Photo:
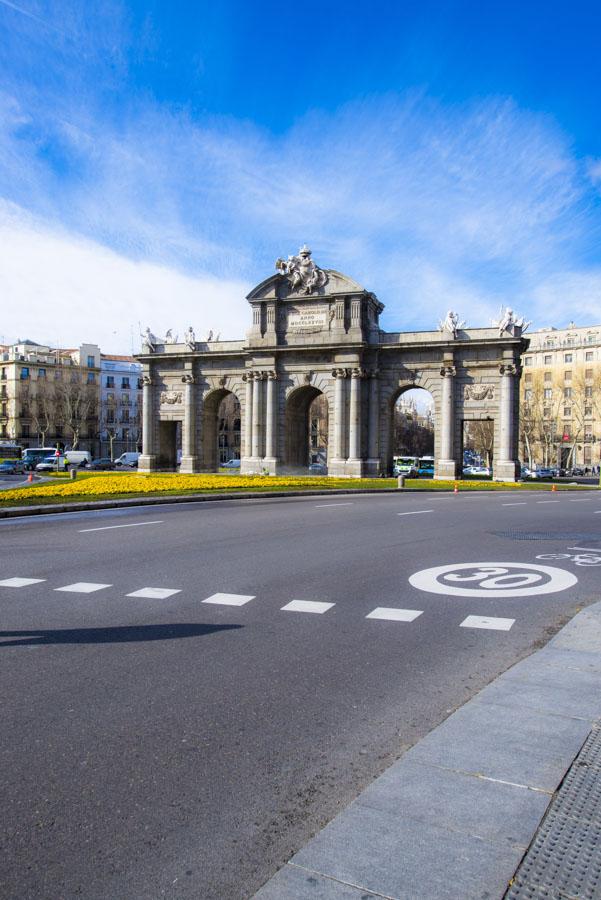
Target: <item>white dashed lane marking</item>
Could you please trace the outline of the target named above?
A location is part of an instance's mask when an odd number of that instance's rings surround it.
[[[79,533],[86,533],[105,530],[110,530],[120,528],[125,528],[145,526],[150,525],[163,524],[163,520],[154,521],[135,523],[131,523],[118,525],[98,527],[79,530]]]
[[[62,592],[85,593],[91,593],[113,586],[109,584],[91,583],[83,582],[80,582],[54,589],[55,591]]]
[[[18,588],[24,587],[35,584],[44,582],[47,579],[26,578],[14,577],[0,581],[0,586]]]
[[[503,502],[502,506],[512,506],[523,505],[527,505],[527,501],[518,501],[520,502],[504,503]]]
[[[125,596],[137,598],[158,599],[166,599],[169,597],[181,592],[181,589],[173,589],[149,587],[143,588],[128,594]]]
[[[557,500],[544,500],[540,501],[535,501],[538,503],[536,504],[554,503],[558,503],[561,501]]]
[[[323,614],[335,605],[334,603],[298,600],[293,600],[280,609],[284,611],[289,611],[310,613]]]
[[[353,503],[351,502],[345,502],[341,503],[333,503],[316,505],[315,508],[337,507],[353,505]]]
[[[433,512],[433,510],[419,510],[415,511],[411,511],[399,513],[396,515],[402,516],[420,514]]]
[[[393,621],[411,622],[423,614],[423,611],[406,609],[394,608],[378,607],[368,614],[365,618]]]
[[[462,622],[460,627],[471,628],[496,630],[509,631],[514,623],[516,619],[470,615]]]
[[[223,593],[217,593],[202,601],[203,603],[220,605],[241,606],[254,599],[255,595],[242,595]]]

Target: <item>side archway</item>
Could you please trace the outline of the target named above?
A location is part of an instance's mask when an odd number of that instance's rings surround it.
[[[286,398],[285,419],[285,466],[298,469],[306,468],[313,462],[327,465],[328,430],[328,402],[325,394],[311,384],[295,388]]]
[[[225,388],[220,388],[209,392],[204,399],[202,413],[202,451],[201,470],[207,472],[217,472],[220,465],[231,459],[240,459],[241,423],[241,412],[240,401],[235,393]]]

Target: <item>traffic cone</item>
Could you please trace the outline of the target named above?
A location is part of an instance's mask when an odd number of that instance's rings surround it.
[[[454,487],[453,493],[456,494],[458,493],[458,486],[457,482],[455,482]]]
[[[32,483],[34,479],[32,473],[30,473],[27,479],[28,483]]]
[[[557,488],[556,489],[556,485],[555,482],[552,486],[552,492],[556,492]]]

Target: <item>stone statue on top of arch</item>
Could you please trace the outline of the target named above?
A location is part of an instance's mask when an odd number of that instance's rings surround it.
[[[289,256],[287,260],[279,258],[275,264],[276,269],[283,275],[288,277],[288,281],[292,290],[308,295],[312,293],[325,285],[327,281],[327,274],[317,266],[311,258],[311,251],[306,244],[299,251],[297,256]]]

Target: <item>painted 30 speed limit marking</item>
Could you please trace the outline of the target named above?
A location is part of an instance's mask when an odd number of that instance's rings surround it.
[[[527,563],[503,562],[457,563],[425,569],[410,576],[409,581],[414,588],[427,592],[454,596],[511,598],[554,593],[568,589],[577,583],[577,577],[570,572],[556,567]]]

